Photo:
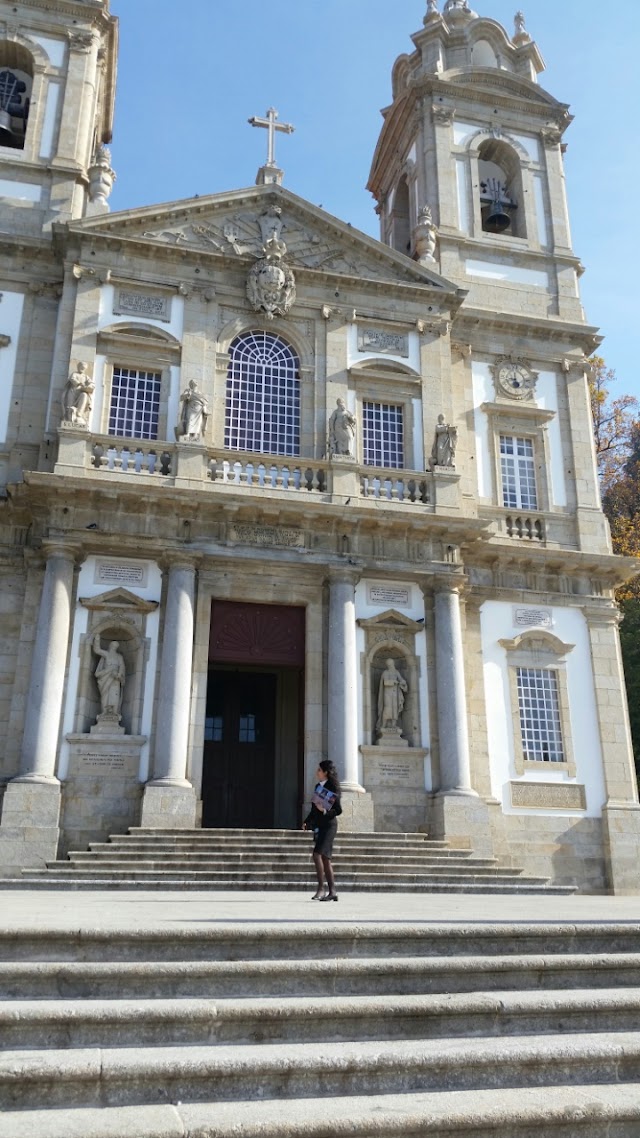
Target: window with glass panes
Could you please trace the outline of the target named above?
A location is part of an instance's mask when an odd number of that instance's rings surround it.
[[[158,430],[161,384],[161,373],[118,366],[113,369],[108,431],[109,435],[140,439],[157,439]]]
[[[565,758],[562,738],[557,676],[553,669],[517,668],[517,677],[518,699],[524,761],[535,762],[564,762]]]
[[[268,332],[255,331],[240,335],[230,347],[227,382],[225,429],[225,448],[272,454],[295,455],[300,454],[300,398],[299,359],[291,347],[278,336]]]
[[[538,509],[535,473],[535,464],[533,440],[531,438],[500,435],[500,447],[503,499],[503,505],[508,508],[523,509]]]
[[[385,468],[403,468],[404,461],[403,409],[401,405],[364,401],[362,407],[363,458],[365,464]]]

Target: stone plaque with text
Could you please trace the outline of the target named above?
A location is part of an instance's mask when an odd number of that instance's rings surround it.
[[[171,318],[170,314],[171,302],[169,296],[143,292],[131,289],[120,288],[115,293],[113,311],[117,315],[129,315],[140,318],[156,319],[168,323]]]
[[[411,591],[409,587],[400,587],[376,585],[369,585],[367,592],[368,603],[379,606],[386,607],[409,607],[411,598]]]
[[[409,339],[407,334],[380,329],[368,328],[358,328],[358,352],[368,352],[383,355],[393,355],[405,358],[409,356]]]
[[[511,806],[529,809],[568,810],[586,810],[585,786],[577,784],[511,782]]]
[[[113,562],[98,562],[96,569],[95,581],[99,584],[112,585],[132,585],[145,586],[147,581],[147,567],[143,565]]]
[[[554,625],[551,611],[547,609],[527,607],[528,608],[519,607],[514,609],[513,619],[515,627],[526,628],[550,628]]]
[[[240,543],[259,546],[304,547],[305,543],[305,537],[303,531],[287,527],[273,527],[235,524],[232,528],[232,539]]]

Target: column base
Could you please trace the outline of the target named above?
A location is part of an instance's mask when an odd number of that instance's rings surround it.
[[[605,864],[609,889],[615,895],[640,895],[640,805],[633,803],[612,803],[604,806],[602,814],[603,843]]]
[[[429,836],[436,840],[445,840],[455,847],[471,849],[481,857],[494,857],[493,842],[487,803],[475,793],[452,793],[439,793],[431,797],[429,804]]]
[[[140,821],[140,827],[158,829],[195,829],[196,809],[197,802],[194,789],[187,781],[183,783],[169,780],[159,780],[146,785],[143,792]]]
[[[362,788],[355,790],[343,784],[341,798],[342,814],[339,819],[339,830],[356,833],[373,832],[374,826],[373,797]]]
[[[56,860],[60,836],[61,785],[57,779],[40,776],[22,776],[12,781],[6,787],[2,803],[2,815],[0,821],[0,876],[15,876],[24,868],[44,868],[46,863]]]

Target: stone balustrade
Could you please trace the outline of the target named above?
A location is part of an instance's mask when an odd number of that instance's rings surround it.
[[[284,459],[267,459],[262,455],[249,455],[243,454],[233,458],[211,458],[208,465],[208,477],[213,482],[237,486],[243,486],[258,490],[302,491],[326,493],[328,484],[327,472],[321,468],[307,467],[302,463]]]

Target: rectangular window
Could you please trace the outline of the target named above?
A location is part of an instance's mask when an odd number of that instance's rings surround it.
[[[504,507],[512,509],[535,510],[538,506],[536,484],[533,439],[501,435],[500,440],[501,469]]]
[[[391,468],[396,469],[404,467],[403,409],[401,405],[372,402],[363,402],[363,458],[365,464],[386,469]]]
[[[117,366],[113,370],[111,397],[108,431],[109,435],[139,439],[156,439],[158,435],[158,427],[161,385],[161,373]]]
[[[564,762],[565,758],[562,738],[557,676],[555,671],[550,669],[517,668],[518,698],[524,760],[528,762]]]

